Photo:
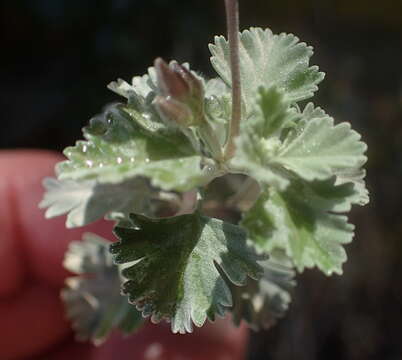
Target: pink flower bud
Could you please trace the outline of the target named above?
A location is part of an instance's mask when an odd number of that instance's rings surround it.
[[[159,93],[154,102],[159,114],[165,118],[184,126],[190,126],[198,124],[204,120],[204,90],[202,81],[188,69],[174,61],[168,65],[163,59],[157,58],[154,63],[156,71]]]
[[[176,72],[169,66],[160,58],[157,58],[154,63],[155,69],[156,69],[157,79],[158,86],[163,96],[171,96],[174,98],[180,98],[188,96],[190,92],[190,88],[189,85],[178,72]]]
[[[185,67],[181,65],[174,61],[171,65],[174,71],[179,74],[185,81],[188,85],[190,89],[190,93],[192,97],[203,98],[204,96],[204,91],[202,82],[189,70]]]
[[[164,119],[176,122],[177,124],[188,127],[192,124],[193,117],[190,109],[186,105],[175,100],[169,96],[167,97],[157,96],[153,102],[158,112]]]

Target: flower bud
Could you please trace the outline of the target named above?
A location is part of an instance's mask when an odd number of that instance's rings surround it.
[[[180,125],[187,127],[192,125],[193,116],[190,109],[184,104],[177,101],[173,99],[169,96],[167,97],[157,96],[154,100],[154,104],[157,110],[161,117],[175,122]]]
[[[157,58],[154,64],[156,71],[159,94],[154,101],[154,103],[160,114],[164,117],[183,126],[189,126],[199,124],[204,119],[204,90],[202,81],[188,69],[174,61],[172,61],[169,65],[160,58]]]
[[[157,77],[157,83],[162,95],[165,96],[170,96],[174,98],[182,98],[188,96],[190,92],[190,88],[189,85],[181,75],[177,72],[172,69],[172,67],[168,66],[161,58],[157,58],[154,63],[156,71]]]
[[[190,89],[190,93],[192,97],[197,98],[204,98],[204,90],[202,82],[189,70],[185,67],[179,64],[175,61],[174,60],[171,64],[171,65],[174,71],[182,77],[188,85]]]

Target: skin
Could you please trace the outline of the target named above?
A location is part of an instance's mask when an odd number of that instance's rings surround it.
[[[66,230],[64,224],[64,217],[45,221],[43,211],[37,207],[43,193],[41,182],[44,176],[53,176],[54,164],[61,159],[57,154],[43,151],[2,151],[0,153],[0,208],[0,359],[62,360],[73,359],[106,360],[112,359],[159,360],[183,360],[187,359],[236,360],[244,359],[247,334],[245,327],[234,328],[228,320],[221,320],[212,325],[207,325],[190,335],[173,335],[167,325],[147,325],[137,334],[124,339],[115,334],[101,346],[95,347],[89,344],[75,342],[68,322],[64,316],[64,309],[59,297],[59,292],[68,273],[62,268],[62,259],[70,241],[80,239],[83,231],[90,231],[111,239],[111,223],[99,222],[83,229]]]

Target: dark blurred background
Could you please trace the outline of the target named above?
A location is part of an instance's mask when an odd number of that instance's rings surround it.
[[[402,359],[402,81],[402,1],[316,0],[289,1],[243,0],[241,4],[241,28],[252,26],[271,27],[274,32],[292,32],[316,48],[313,60],[327,75],[314,102],[323,107],[339,121],[349,121],[369,145],[368,182],[372,200],[369,206],[353,209],[352,220],[357,226],[355,241],[347,247],[349,260],[344,269],[344,275],[328,278],[316,271],[308,271],[298,278],[299,282],[290,312],[276,327],[269,331],[251,334],[249,359],[296,359],[301,360],[327,359]],[[0,2],[0,36],[1,122],[0,143],[2,148],[42,148],[60,151],[81,136],[80,130],[91,116],[99,112],[104,104],[117,98],[105,85],[118,77],[128,80],[133,76],[143,74],[156,56],[190,62],[194,68],[209,76],[214,76],[210,65],[207,44],[214,36],[225,32],[223,1],[143,0],[15,0]]]

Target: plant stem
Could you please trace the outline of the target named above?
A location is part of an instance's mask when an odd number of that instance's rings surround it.
[[[225,149],[225,159],[229,159],[233,157],[235,152],[235,146],[234,139],[239,135],[241,115],[241,87],[240,72],[239,49],[239,17],[238,0],[225,0],[225,4],[227,20],[228,38],[230,53],[231,79],[232,81],[232,115],[229,130],[229,134]]]

